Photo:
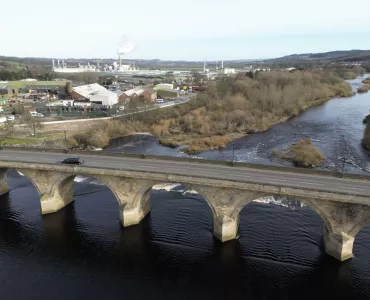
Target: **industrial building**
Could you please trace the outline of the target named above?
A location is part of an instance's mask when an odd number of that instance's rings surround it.
[[[163,88],[156,86],[154,89],[156,90],[159,98],[164,98],[162,99],[171,98],[178,98],[180,95],[180,90],[175,89]]]
[[[118,103],[118,94],[108,90],[102,86],[96,83],[93,84],[91,84],[73,87],[72,90],[72,98],[77,99],[95,104],[106,106],[112,106]]]
[[[150,87],[136,87],[136,88],[129,90],[126,91],[121,94],[119,98],[120,101],[131,100],[137,99],[138,98],[141,100],[148,102],[155,102],[157,98],[157,91]]]
[[[0,93],[5,96],[10,97],[16,96],[20,94],[26,94],[34,92],[37,93],[46,93],[51,92],[62,96],[66,94],[66,86],[67,80],[49,81],[35,81],[25,80],[23,81],[10,81],[1,83]]]

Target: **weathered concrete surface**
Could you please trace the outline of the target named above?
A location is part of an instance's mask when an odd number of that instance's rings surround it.
[[[296,198],[305,203],[313,209],[316,213],[320,215],[324,222],[323,239],[326,253],[341,261],[347,260],[353,256],[353,246],[355,237],[360,230],[370,221],[370,206],[351,202],[346,203],[331,201],[325,201],[315,198]]]
[[[41,210],[42,214],[46,214],[55,212],[59,210],[67,205],[73,201],[73,182],[75,175],[70,173],[54,171],[33,170],[27,169],[18,169],[21,173],[28,177],[29,179],[37,189],[40,198]]]
[[[5,194],[9,191],[7,183],[7,168],[0,168],[0,196]]]
[[[343,232],[339,234],[334,233],[329,231],[327,227],[324,227],[323,237],[325,248],[326,253],[341,261],[349,259],[353,257],[353,251],[354,237],[351,236]]]
[[[138,224],[150,211],[150,199],[149,199],[151,187],[156,183],[151,180],[134,179],[125,177],[121,177],[102,175],[96,175],[95,177],[108,186],[115,196],[119,204],[119,215],[121,224],[125,227]]]
[[[197,191],[206,200],[212,211],[214,219],[214,236],[223,242],[225,242],[236,238],[238,233],[239,221],[239,214],[243,207],[252,201],[268,195],[264,193],[245,190],[222,188],[210,186],[194,185],[190,186]]]

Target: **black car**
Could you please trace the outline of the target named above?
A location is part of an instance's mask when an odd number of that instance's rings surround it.
[[[81,158],[77,157],[73,157],[72,158],[68,158],[64,159],[61,163],[64,164],[76,164],[80,165],[84,162],[83,161]]]

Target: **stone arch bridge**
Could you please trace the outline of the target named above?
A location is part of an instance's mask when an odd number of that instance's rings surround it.
[[[27,176],[36,188],[39,194],[42,214],[49,214],[61,209],[73,200],[73,180],[76,175],[85,175],[94,177],[109,187],[118,201],[120,222],[124,227],[138,224],[150,210],[149,194],[153,185],[166,182],[182,183],[195,190],[204,198],[213,213],[214,223],[214,235],[223,242],[237,238],[239,214],[243,207],[252,201],[265,196],[286,196],[293,197],[309,206],[320,215],[325,223],[323,237],[326,252],[341,261],[351,258],[355,236],[370,220],[370,181],[365,178],[339,178],[330,175],[316,174],[295,173],[284,167],[268,170],[268,166],[262,170],[246,167],[222,165],[214,165],[205,163],[163,159],[147,159],[90,155],[83,155],[86,164],[79,166],[70,166],[57,163],[67,155],[56,153],[47,153],[0,151],[0,195],[8,192],[7,179],[7,169],[15,169]]]

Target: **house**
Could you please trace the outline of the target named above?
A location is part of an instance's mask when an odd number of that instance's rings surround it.
[[[0,96],[7,95],[8,93],[8,86],[4,85],[0,85]]]
[[[149,102],[155,102],[157,99],[157,91],[156,91],[152,88],[145,88],[143,92],[139,97],[143,99],[144,101]]]
[[[136,87],[136,88],[128,90],[122,93],[119,97],[119,101],[124,101],[136,99],[138,98],[144,101],[148,102],[152,102],[156,101],[157,97],[157,91],[150,87]]]

